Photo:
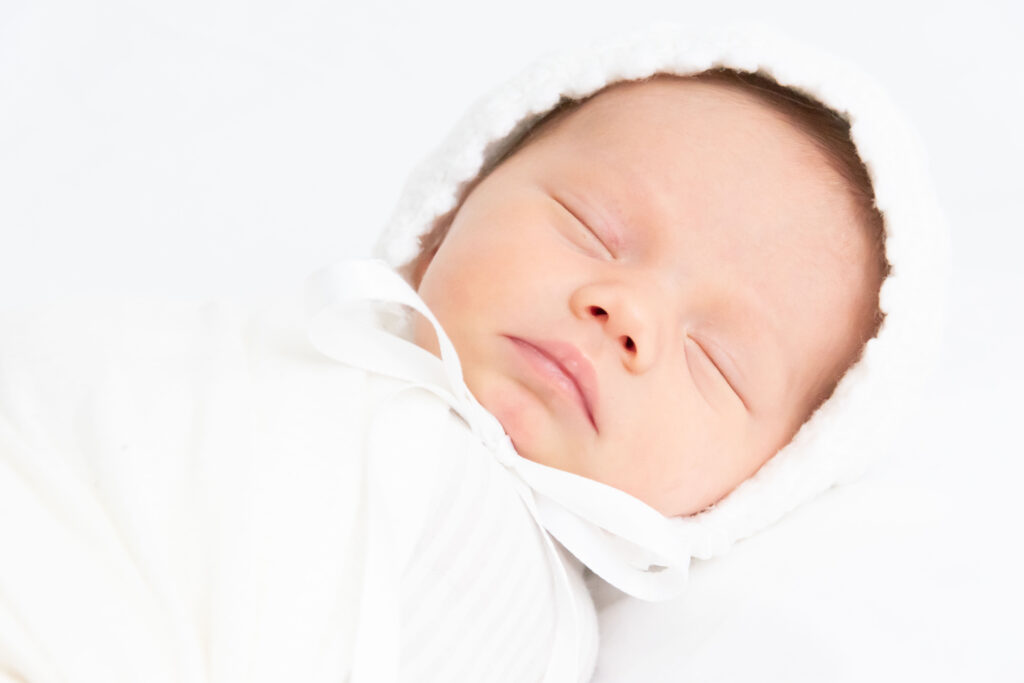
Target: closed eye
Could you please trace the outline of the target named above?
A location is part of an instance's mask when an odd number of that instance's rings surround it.
[[[749,408],[744,398],[736,388],[734,384],[714,359],[712,355],[707,352],[704,346],[691,337],[687,337],[688,341],[692,341],[706,361],[713,367],[715,371],[726,384],[730,390],[740,401],[743,405],[745,409],[749,412]]]
[[[587,242],[595,242],[609,257],[614,258],[614,255],[597,233],[575,212],[567,205],[556,197],[553,198],[565,211],[571,215],[580,226],[584,229]]]

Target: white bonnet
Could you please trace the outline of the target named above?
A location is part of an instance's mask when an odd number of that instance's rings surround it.
[[[418,255],[418,237],[432,228],[435,220],[456,206],[465,187],[517,137],[564,98],[582,99],[610,84],[665,73],[687,75],[718,67],[760,72],[827,105],[850,121],[852,139],[868,170],[885,227],[885,252],[892,269],[880,292],[880,306],[886,317],[877,337],[867,343],[860,361],[845,374],[830,399],[804,424],[793,440],[751,477],[714,506],[694,516],[674,520],[688,538],[693,557],[707,558],[727,550],[735,541],[759,531],[829,487],[856,477],[873,457],[885,452],[891,433],[922,390],[927,375],[938,356],[948,265],[948,234],[930,184],[925,155],[919,136],[876,84],[848,64],[759,27],[716,29],[658,24],[646,30],[544,58],[476,103],[438,149],[411,174],[376,250],[379,257],[399,268]]]

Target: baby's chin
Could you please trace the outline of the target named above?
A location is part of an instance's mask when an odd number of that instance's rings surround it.
[[[564,455],[574,450],[566,443],[555,415],[527,388],[512,381],[480,381],[473,384],[467,376],[467,384],[476,398],[500,423],[520,456],[538,463],[574,472]]]

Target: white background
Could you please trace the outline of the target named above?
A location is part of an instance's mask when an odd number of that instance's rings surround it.
[[[412,165],[432,148],[472,101],[546,51],[655,21],[758,21],[854,61],[879,81],[918,126],[928,144],[936,187],[953,229],[954,265],[948,350],[932,396],[883,464],[856,485],[832,493],[719,561],[697,565],[688,597],[663,606],[617,601],[604,614],[599,680],[1024,680],[1023,504],[1024,454],[1020,436],[1024,335],[1021,214],[1024,90],[1024,9],[1013,2],[732,2],[529,0],[497,4],[450,0],[377,4],[317,0],[129,2],[125,0],[0,0],[0,309],[35,304],[74,293],[126,293],[194,300],[221,297],[249,300],[300,288],[308,272],[338,257],[367,254]]]

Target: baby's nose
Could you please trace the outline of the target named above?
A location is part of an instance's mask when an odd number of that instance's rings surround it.
[[[618,340],[626,351],[635,354],[636,350],[636,344],[630,335],[622,335]],[[608,314],[606,310],[599,306],[591,306],[590,311],[591,315],[599,320],[603,324],[608,320]]]
[[[579,317],[597,322],[602,328],[606,337],[614,343],[625,367],[633,373],[645,372],[652,364],[656,355],[655,343],[656,335],[650,312],[633,300],[629,293],[613,286],[593,285],[577,291],[573,298],[572,308]]]

